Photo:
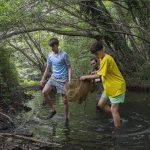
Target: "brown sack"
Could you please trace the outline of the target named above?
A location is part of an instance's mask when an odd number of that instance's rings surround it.
[[[84,101],[86,100],[88,93],[94,91],[94,82],[92,81],[87,80],[83,81],[79,81],[68,83],[66,83],[64,87],[66,95],[69,101],[71,102],[75,101],[80,104]]]

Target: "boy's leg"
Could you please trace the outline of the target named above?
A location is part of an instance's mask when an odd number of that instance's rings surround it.
[[[69,118],[69,113],[68,115],[69,111],[69,107],[67,98],[65,94],[62,94],[62,97],[64,105],[64,114],[65,120],[68,120]]]
[[[114,122],[114,126],[117,128],[120,128],[121,126],[121,121],[119,111],[118,113],[119,108],[119,104],[112,104],[111,107],[111,111]]]
[[[68,114],[69,109],[68,102],[67,98],[65,94],[64,86],[67,81],[67,79],[59,78],[53,78],[52,83],[56,88],[57,92],[57,93],[62,95],[62,99],[64,104],[64,114],[65,120],[68,120],[69,117]]]
[[[112,104],[111,107],[111,111],[114,123],[114,125],[116,128],[120,128],[121,126],[121,120],[119,112],[119,105],[120,103],[124,103],[125,97],[125,93],[124,93],[122,94],[121,94],[115,97],[109,97]]]
[[[108,98],[103,92],[102,95],[100,98],[99,103],[98,101],[98,106],[106,112],[109,113],[111,113],[111,111],[110,107],[107,103]]]
[[[47,104],[48,104],[49,109],[53,112],[55,111],[54,103],[54,99],[53,101],[49,96],[49,92],[53,89],[52,88],[50,85],[46,84],[43,89],[42,92],[43,95]]]

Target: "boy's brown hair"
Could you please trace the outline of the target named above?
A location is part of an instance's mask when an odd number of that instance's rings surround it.
[[[98,51],[99,51],[103,49],[103,45],[101,41],[97,41],[93,44],[92,45],[90,49],[90,52],[93,54],[97,52]]]
[[[59,45],[59,40],[56,38],[52,38],[50,39],[48,45],[49,43],[49,46],[53,47],[55,45]]]

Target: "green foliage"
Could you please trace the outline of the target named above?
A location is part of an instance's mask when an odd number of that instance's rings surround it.
[[[88,38],[76,37],[69,37],[65,36],[62,40],[62,44],[61,44],[63,48],[69,55],[71,63],[73,69],[73,73],[74,77],[72,78],[76,78],[81,75],[86,74],[91,71],[90,62],[90,57],[92,56],[89,52],[89,48],[91,44],[94,41]]]
[[[0,47],[0,98],[5,98],[3,99],[10,98],[13,94],[14,93],[15,93],[16,88],[18,84],[18,76],[15,65],[11,59],[11,54],[10,50],[5,48],[5,49],[2,47]]]
[[[17,7],[19,7],[18,2],[19,4],[19,0],[13,1],[6,0],[8,1],[1,0],[3,1],[0,1],[0,23],[1,29],[7,28],[12,26],[13,25],[18,24],[20,21],[21,15],[21,11],[19,15],[19,13],[17,13]],[[15,10],[16,12],[13,11]],[[18,11],[19,12],[19,8]]]
[[[35,86],[39,85],[39,82],[38,81],[34,81],[25,79],[20,81],[20,85],[25,86]]]
[[[90,1],[72,0],[58,0],[34,1],[30,0],[26,1],[18,0],[14,1],[10,0],[0,0],[0,23],[1,39],[5,39],[14,35],[14,38],[10,38],[10,42],[20,50],[15,49],[18,53],[22,53],[21,61],[26,61],[31,66],[36,66],[36,69],[42,70],[49,50],[47,43],[49,39],[57,34],[64,35],[59,37],[62,47],[69,53],[76,76],[80,74],[85,73],[90,69],[89,62],[89,57],[91,56],[87,51],[93,40],[87,39],[86,37],[97,39],[102,39],[106,47],[115,55],[122,67],[125,73],[130,75],[138,69],[142,62],[144,63],[150,61],[150,43],[149,39],[150,23],[150,5],[149,1],[138,0],[110,1],[104,1],[94,0]],[[37,50],[38,49],[33,42],[36,41],[41,49]],[[142,78],[146,79],[146,76],[136,74]],[[30,38],[26,32],[30,33],[31,37],[33,37],[33,41]],[[66,35],[73,36],[71,37],[66,37]],[[78,37],[76,36],[82,36],[85,38]],[[41,57],[42,52],[43,56]]]
[[[17,73],[15,65],[11,57],[11,50],[2,48],[1,46],[0,49],[0,59],[1,57],[0,62],[0,71],[2,75],[4,81],[11,86],[13,85],[17,85],[18,83]]]

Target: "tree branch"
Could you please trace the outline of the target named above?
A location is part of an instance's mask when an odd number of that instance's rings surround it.
[[[97,35],[86,33],[88,32],[82,31],[77,31],[79,32],[75,31],[64,31],[55,29],[48,27],[36,27],[28,29],[23,29],[18,31],[14,31],[10,33],[6,34],[0,35],[0,40],[6,39],[13,36],[26,33],[28,32],[43,31],[48,31],[56,33],[61,35],[76,36],[80,36],[92,38],[97,38],[95,37],[99,35],[97,33]]]
[[[0,113],[1,115],[6,117],[12,124],[14,124],[13,120],[7,115],[1,112]]]
[[[116,31],[108,30],[104,30],[108,32],[121,34],[128,35],[135,37],[144,41],[150,44],[150,41],[149,41],[146,39],[137,35],[136,35],[129,33],[121,31]]]
[[[9,42],[8,42],[10,46],[14,48],[15,49],[20,52],[29,60],[36,66],[37,66],[39,65],[35,62],[37,61],[35,61],[30,57],[29,56],[29,55],[24,52],[25,51],[21,49]]]
[[[10,137],[14,137],[14,138],[26,140],[31,141],[37,143],[45,144],[50,146],[51,147],[61,147],[61,145],[56,143],[52,143],[44,141],[41,140],[28,137],[19,135],[7,133],[0,133],[0,136]]]

